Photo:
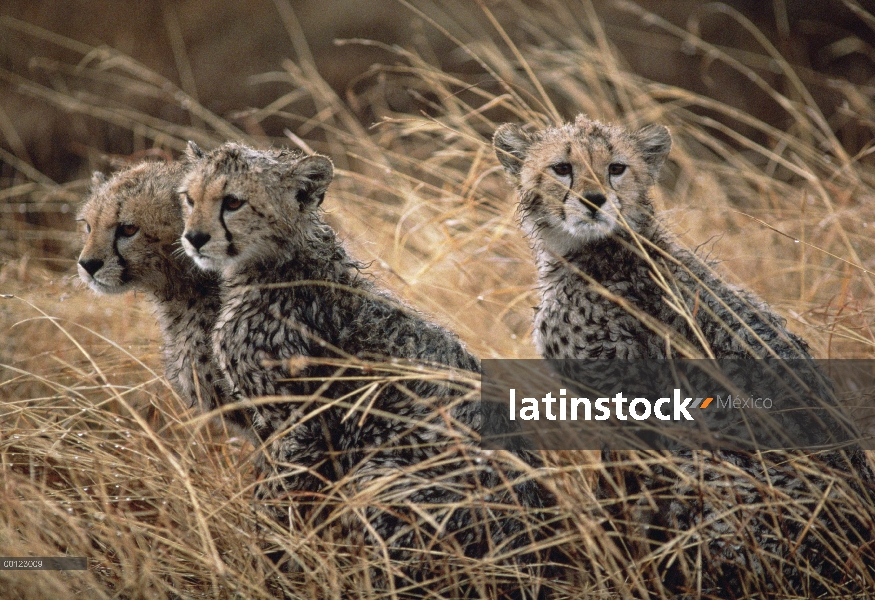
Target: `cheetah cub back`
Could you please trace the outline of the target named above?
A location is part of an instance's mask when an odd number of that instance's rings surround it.
[[[80,209],[78,219],[85,222],[86,240],[78,261],[78,271],[81,279],[95,291],[102,294],[115,294],[133,290],[145,292],[155,306],[164,340],[164,360],[166,377],[182,397],[206,412],[216,409],[229,401],[222,376],[212,359],[211,332],[220,306],[217,276],[197,270],[191,260],[180,251],[178,240],[184,226],[176,191],[183,174],[183,167],[178,163],[144,162],[120,171],[108,178],[100,172],[94,173],[91,190]],[[241,411],[225,412],[225,419],[238,434],[246,430],[248,419]]]
[[[542,295],[535,317],[535,344],[545,358],[653,358],[711,356],[718,358],[808,358],[807,344],[786,329],[784,320],[751,293],[722,281],[704,261],[678,245],[656,218],[648,191],[655,182],[672,144],[667,128],[655,124],[633,132],[580,116],[572,123],[535,131],[507,123],[494,134],[494,146],[499,160],[517,188],[521,226],[534,245]]]

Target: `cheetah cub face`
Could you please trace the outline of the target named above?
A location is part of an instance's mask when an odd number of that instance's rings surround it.
[[[153,291],[164,285],[165,264],[178,247],[178,238],[182,230],[182,215],[175,192],[182,175],[182,167],[176,163],[142,163],[114,174],[110,179],[98,172],[92,177],[92,189],[79,211],[77,220],[85,223],[86,240],[78,262],[78,271],[81,279],[98,293],[121,293],[133,289]]]
[[[638,230],[653,214],[646,190],[654,184],[671,145],[671,138],[665,126],[653,125],[634,132],[590,120],[581,114],[573,123],[532,132],[513,124],[503,124],[495,133],[493,143],[500,163],[517,186],[520,200],[519,209],[523,228],[530,237],[544,242],[555,252],[563,254],[606,238],[624,229]]]
[[[178,189],[187,223],[181,240],[184,249],[202,269],[220,271],[234,264],[242,264],[260,256],[271,256],[280,242],[306,237],[309,218],[318,208],[333,177],[333,165],[327,157],[319,155],[306,156],[286,150],[259,151],[236,143],[227,143],[207,154],[190,141],[187,156],[190,168]]]

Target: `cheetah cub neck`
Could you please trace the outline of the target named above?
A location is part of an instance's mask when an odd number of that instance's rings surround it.
[[[541,249],[551,254],[567,257],[609,238],[630,237],[631,232],[647,236],[653,225],[653,210],[647,191],[654,183],[671,145],[671,138],[665,126],[653,125],[634,132],[592,121],[581,115],[573,123],[531,132],[516,124],[504,124],[494,134],[494,144],[499,161],[518,188],[520,217],[525,232]]]

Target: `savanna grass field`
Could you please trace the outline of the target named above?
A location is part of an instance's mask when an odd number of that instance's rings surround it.
[[[95,170],[108,172],[141,159],[176,160],[191,139],[206,150],[230,139],[259,147],[284,146],[331,156],[337,173],[323,205],[327,219],[381,285],[458,335],[480,358],[536,358],[530,328],[537,293],[532,252],[518,225],[513,190],[495,157],[490,137],[500,123],[557,124],[582,114],[633,129],[655,122],[669,127],[674,145],[652,196],[662,219],[684,245],[715,261],[722,277],[754,291],[786,318],[789,329],[808,340],[814,358],[875,358],[875,8],[858,0],[672,3],[580,0],[406,0],[353,3],[267,0],[233,4],[165,0],[125,10],[106,2],[9,2],[0,7],[0,341],[0,555],[10,557],[87,556],[87,571],[0,571],[0,598],[392,598],[405,590],[377,588],[369,577],[373,554],[335,538],[331,524],[373,502],[392,502],[378,486],[332,502],[329,523],[286,529],[266,520],[254,505],[253,447],[188,406],[162,377],[160,332],[145,295],[98,296],[78,280],[76,262],[85,234],[74,218]],[[557,548],[567,563],[562,575],[540,583],[557,598],[675,598],[662,576],[669,564],[687,575],[687,598],[722,596],[702,591],[699,531],[666,532],[664,544],[646,543],[633,511],[655,491],[614,489],[613,500],[595,492],[627,467],[690,477],[677,457],[639,451],[607,463],[596,452],[544,452],[546,467],[524,472],[556,494],[557,536],[539,543]],[[780,568],[748,573],[749,597],[875,597],[875,547],[851,541],[848,531],[819,527],[819,512],[847,510],[875,532],[875,506],[844,492],[850,482],[798,460],[801,476],[829,477],[832,494],[802,503],[776,491],[759,510],[802,521],[848,575],[844,581],[823,580],[813,570],[802,589],[787,587]],[[444,556],[454,575],[433,585],[429,597],[489,596],[492,583],[522,577],[494,556],[477,559]],[[725,520],[737,526],[739,544],[746,543],[743,512],[736,513],[731,488],[699,485],[701,494],[726,507]],[[863,430],[875,429],[871,406],[850,406]]]

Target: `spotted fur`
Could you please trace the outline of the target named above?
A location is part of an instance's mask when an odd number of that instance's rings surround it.
[[[183,176],[183,167],[178,163],[144,162],[118,172],[110,178],[95,172],[90,193],[80,209],[78,219],[85,222],[86,240],[78,262],[79,277],[99,294],[115,294],[135,290],[145,292],[155,306],[164,341],[164,365],[167,379],[182,397],[205,412],[219,408],[229,401],[223,376],[212,359],[212,330],[219,310],[218,277],[195,268],[193,263],[179,248],[179,238],[184,224],[175,189]],[[247,416],[241,411],[225,412],[225,420],[238,433],[250,430]]]
[[[534,247],[541,295],[534,319],[534,340],[539,353],[548,359],[657,359],[685,357],[810,359],[806,342],[786,329],[784,320],[753,294],[723,281],[706,262],[680,246],[660,224],[648,195],[672,146],[668,129],[655,124],[633,132],[580,116],[573,123],[536,130],[510,124],[502,125],[493,136],[497,157],[516,188],[521,226]],[[607,484],[602,491],[617,501],[617,529],[639,520],[640,524],[624,531],[630,539],[644,539],[647,555],[655,548],[647,543],[685,540],[689,561],[672,561],[666,572],[653,573],[680,591],[695,590],[699,571],[705,592],[735,598],[790,589],[795,594],[816,594],[824,588],[804,575],[807,571],[838,583],[847,573],[824,531],[841,530],[862,549],[873,543],[873,518],[854,513],[854,503],[843,504],[843,493],[856,500],[858,506],[872,506],[872,472],[860,449],[810,457],[789,453],[774,460],[742,452],[680,452],[676,467],[685,477],[658,466],[639,469],[631,466],[616,477],[628,488],[625,494]],[[768,508],[776,494],[796,500],[793,510]],[[812,498],[823,498],[830,489],[828,506],[813,523]],[[813,476],[799,465],[817,465],[821,472]],[[841,493],[828,482],[844,481]]]
[[[529,543],[523,522],[511,516],[495,520],[505,506],[543,507],[552,501],[546,491],[530,481],[507,484],[516,476],[482,451],[464,430],[478,430],[481,416],[476,403],[460,400],[461,391],[442,382],[416,379],[378,387],[353,410],[361,382],[331,381],[338,368],[319,361],[342,358],[430,365],[478,373],[479,362],[452,333],[428,320],[374,284],[321,217],[320,207],[334,172],[329,158],[280,150],[261,151],[230,142],[206,154],[192,145],[189,154],[190,168],[179,189],[187,216],[183,245],[199,266],[221,272],[224,300],[213,338],[219,365],[236,392],[249,399],[284,397],[283,401],[259,403],[254,424],[269,444],[275,470],[258,492],[264,499],[295,498],[294,509],[311,519],[308,503],[339,482],[348,482],[348,493],[361,493],[379,479],[390,503],[372,501],[363,511],[364,520],[354,527],[373,548],[387,543],[396,558],[409,561],[408,577],[433,576],[430,565],[445,543],[473,557]],[[478,510],[451,506],[473,495],[496,503],[491,520]],[[355,378],[365,372],[348,366],[343,374]],[[541,464],[533,453],[520,453],[531,465]],[[327,400],[345,400],[326,409]],[[447,418],[457,424],[448,432]]]

